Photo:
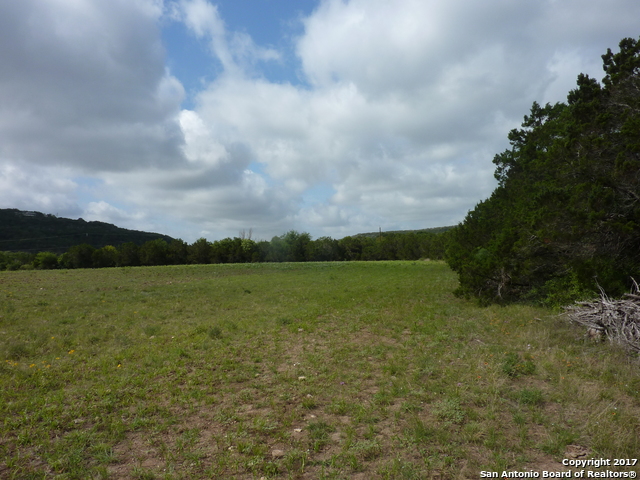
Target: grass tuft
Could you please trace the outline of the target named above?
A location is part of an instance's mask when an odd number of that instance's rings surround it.
[[[8,344],[6,348],[7,354],[7,358],[11,360],[20,360],[31,355],[31,351],[29,347],[25,342],[15,341]]]
[[[222,338],[222,332],[221,328],[217,326],[212,326],[214,327],[209,328],[207,333],[210,338],[216,340]]]
[[[517,377],[523,375],[531,375],[535,373],[536,367],[531,356],[527,355],[523,356],[514,352],[506,353],[502,366],[502,372],[509,377]]]
[[[431,409],[433,414],[440,419],[457,424],[462,424],[466,416],[458,399],[449,398],[437,402],[433,404]]]
[[[528,405],[541,405],[543,402],[543,394],[541,390],[533,388],[534,389],[528,389],[527,388],[520,390],[517,394],[517,398],[520,403]]]

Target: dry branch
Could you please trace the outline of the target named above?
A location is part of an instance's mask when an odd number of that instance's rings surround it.
[[[614,343],[620,344],[627,348],[636,352],[640,352],[640,288],[634,279],[634,285],[631,293],[625,295],[624,299],[611,300],[602,290],[599,299],[593,301],[579,302],[572,306],[565,307],[566,313],[571,321],[586,326],[591,337],[604,336]]]

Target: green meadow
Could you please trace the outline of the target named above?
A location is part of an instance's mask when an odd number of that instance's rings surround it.
[[[204,478],[247,479],[369,479],[480,478],[480,471],[565,471],[564,458],[637,458],[640,451],[640,372],[638,359],[608,343],[596,343],[554,311],[522,305],[481,307],[452,295],[458,277],[441,261],[206,265],[69,270],[0,272],[0,479],[181,479]],[[610,470],[630,471],[638,468],[610,466]]]

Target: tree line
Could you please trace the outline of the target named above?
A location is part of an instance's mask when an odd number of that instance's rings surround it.
[[[459,295],[478,298],[485,302],[538,301],[549,304],[566,304],[604,289],[608,295],[619,296],[631,287],[633,277],[640,281],[640,41],[628,38],[621,40],[617,54],[609,50],[602,57],[605,75],[601,83],[583,73],[578,76],[577,87],[568,94],[566,103],[541,105],[534,103],[521,128],[509,132],[510,148],[495,156],[497,187],[490,197],[478,204],[452,233],[447,253],[447,262],[460,278]]]
[[[24,252],[0,252],[0,270],[75,268],[94,268],[194,264],[274,262],[349,261],[443,259],[449,232],[437,233],[426,231],[386,234],[375,237],[355,235],[336,240],[329,237],[323,237],[313,240],[310,234],[293,230],[279,236],[274,236],[270,241],[262,240],[256,241],[242,234],[238,237],[221,239],[211,242],[202,237],[191,244],[179,239],[154,239],[139,245],[133,242],[127,242],[117,246],[108,245],[100,248],[87,244],[74,245],[64,253],[40,252],[35,254]]]

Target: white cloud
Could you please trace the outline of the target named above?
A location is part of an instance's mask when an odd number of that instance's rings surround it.
[[[299,223],[314,226],[342,225],[346,218],[409,227],[432,226],[455,223],[494,187],[492,157],[507,146],[506,133],[519,124],[533,101],[562,101],[583,66],[592,73],[605,45],[587,41],[593,30],[576,28],[574,19],[557,20],[567,12],[565,6],[552,1],[524,5],[500,0],[485,2],[405,0],[397,3],[383,0],[326,0],[304,23],[305,31],[297,46],[303,72],[312,88],[267,82],[227,70],[197,97],[197,114],[221,139],[244,142],[272,179],[288,186],[291,195],[299,194],[321,182],[329,182],[336,193],[296,217]],[[593,1],[586,9],[575,3],[571,9],[592,29],[597,12],[609,9]],[[608,21],[598,33],[609,42],[619,40]],[[619,1],[616,17],[633,3]],[[599,51],[591,61],[585,56],[592,51]]]
[[[515,40],[520,41],[516,47],[522,48],[527,36],[519,28],[517,15],[535,15],[536,6],[515,5],[511,2],[495,0],[480,3],[467,1],[405,0],[398,2],[383,0],[352,0],[348,2],[329,0],[322,3],[317,12],[305,21],[306,33],[297,46],[305,73],[315,86],[329,86],[338,81],[352,81],[367,95],[384,96],[394,92],[405,95],[420,91],[431,85],[440,83],[449,68],[464,67],[497,46],[505,47]],[[469,73],[473,76],[477,70],[469,69]]]
[[[0,25],[0,44],[12,46],[0,50],[0,82],[3,101],[0,105],[0,156],[33,163],[72,166],[88,172],[127,169],[158,164],[171,164],[180,158],[181,133],[176,119],[184,94],[181,84],[165,69],[163,48],[160,41],[157,23],[159,13],[158,2],[154,0],[129,2],[124,0],[100,1],[25,0],[20,2],[4,2]]]
[[[141,211],[155,213],[153,222],[159,223],[158,215],[160,211],[164,217],[173,219],[183,230],[175,233],[166,229],[162,232],[180,237],[188,241],[195,241],[203,231],[211,232],[211,239],[237,235],[240,230],[253,228],[257,236],[268,239],[292,227],[292,220],[297,210],[295,199],[287,189],[271,187],[261,175],[249,169],[235,171],[235,159],[220,169],[206,165],[194,166],[170,170],[155,169],[136,172],[113,172],[105,174],[106,187],[120,204],[134,205]],[[232,145],[230,155],[240,157],[244,155],[242,145],[234,149]]]
[[[256,44],[248,32],[230,29],[214,3],[206,0],[26,0],[5,3],[0,21],[0,44],[15,46],[0,53],[0,206],[72,212],[133,228],[140,224],[191,241],[207,231],[216,239],[252,227],[257,237],[268,238],[294,228],[314,234],[340,236],[364,231],[441,226],[455,223],[494,187],[492,157],[506,147],[508,130],[518,125],[534,101],[562,101],[580,72],[601,76],[600,55],[624,36],[635,36],[640,5],[636,0],[578,0],[532,2],[451,0],[324,0],[302,23],[304,30],[294,46],[302,83],[273,83],[260,74],[266,62],[274,65],[285,61],[283,53]],[[180,110],[185,90],[167,67],[158,24],[169,18],[179,21],[207,46],[220,73],[196,95],[193,110]],[[78,186],[78,177],[94,178],[99,187]]]
[[[280,54],[273,49],[260,47],[255,44],[250,36],[244,32],[236,32],[228,33],[224,22],[219,14],[217,6],[205,0],[181,0],[178,9],[178,14],[183,20],[186,25],[197,37],[206,38],[209,42],[211,51],[220,61],[225,72],[229,74],[239,75],[257,61],[280,60]]]
[[[84,211],[83,218],[88,221],[98,221],[115,224],[119,226],[128,227],[132,225],[136,225],[135,229],[141,229],[137,225],[145,221],[143,214],[139,213],[131,214],[104,201],[100,201],[98,202],[89,202]]]
[[[228,158],[227,151],[224,146],[217,141],[211,129],[207,126],[196,112],[187,110],[183,110],[180,115],[180,125],[185,137],[184,153],[187,159],[194,163],[202,163],[208,165],[217,166],[225,162]]]
[[[77,201],[78,184],[69,178],[71,172],[63,168],[26,165],[4,159],[0,163],[0,208],[16,208],[24,210],[32,210],[74,217],[81,213],[81,208]]]

